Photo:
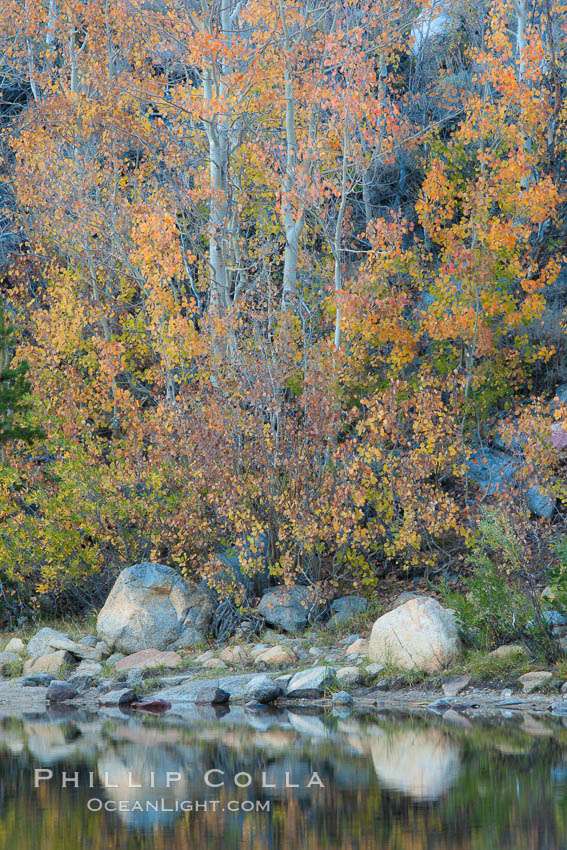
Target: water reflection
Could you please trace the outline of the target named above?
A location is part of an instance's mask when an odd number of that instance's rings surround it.
[[[557,721],[525,716],[462,728],[418,717],[384,715],[365,719],[289,711],[253,712],[237,707],[222,715],[187,707],[184,716],[140,717],[114,713],[99,717],[80,712],[7,719],[0,722],[0,848],[24,850],[75,850],[79,848],[129,850],[186,850],[199,846],[229,850],[247,848],[356,848],[470,850],[512,848],[557,850],[567,847],[567,730]],[[40,768],[53,776],[34,787],[34,770]],[[261,811],[243,811],[245,801],[260,802]],[[102,812],[88,811],[92,799],[101,801]],[[213,770],[211,785],[204,779]]]
[[[457,779],[460,771],[461,755],[459,744],[446,733],[437,728],[411,729],[401,728],[391,733],[373,734],[370,739],[370,747],[375,771],[383,786],[406,794],[415,800],[437,800],[453,786]]]

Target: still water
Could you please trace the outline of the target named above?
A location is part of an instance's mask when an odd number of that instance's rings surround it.
[[[567,730],[561,722],[520,715],[459,727],[435,718],[381,714],[366,718],[268,710],[258,713],[237,707],[222,715],[209,709],[159,717],[120,714],[101,716],[71,711],[0,719],[0,848],[14,850],[207,850],[324,848],[473,850],[556,850],[567,847]]]

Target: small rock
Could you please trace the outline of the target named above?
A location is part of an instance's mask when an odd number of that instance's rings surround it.
[[[210,669],[218,669],[222,670],[227,669],[227,664],[218,657],[213,656],[207,660],[202,664],[203,668]]]
[[[333,706],[345,706],[353,704],[353,698],[350,694],[345,691],[339,691],[333,695],[332,700]]]
[[[20,638],[14,637],[9,640],[4,650],[6,652],[11,652],[19,654],[25,650],[25,644]]]
[[[131,703],[131,708],[138,711],[146,712],[152,714],[161,714],[171,709],[171,703],[161,699],[154,699],[138,702],[136,701]]]
[[[163,687],[171,688],[188,682],[194,679],[194,674],[181,674],[177,676],[172,676],[160,677],[160,685]]]
[[[193,663],[201,665],[206,661],[211,658],[215,656],[215,651],[211,649],[207,650],[199,655],[194,659],[193,658]]]
[[[75,671],[75,674],[82,675],[92,676],[96,676],[101,674],[103,670],[103,665],[99,662],[84,660],[80,662]]]
[[[331,609],[334,614],[339,614],[348,613],[349,616],[365,612],[367,608],[367,602],[365,598],[353,595],[354,596],[346,596],[335,599],[331,604]]]
[[[403,676],[395,676],[393,677],[379,680],[375,685],[375,688],[378,690],[392,691],[401,690],[405,687],[406,683]]]
[[[113,666],[118,662],[125,657],[122,653],[117,652],[112,654],[106,659],[106,663],[109,665]]]
[[[270,665],[280,665],[294,663],[297,659],[293,651],[280,645],[277,645],[259,654],[255,657],[255,664],[264,663]]]
[[[51,638],[49,642],[51,647],[56,650],[63,650],[68,652],[79,659],[86,659],[96,661],[102,660],[102,655],[98,649],[76,642],[63,636],[56,636]]]
[[[230,698],[230,694],[222,689],[213,685],[207,685],[200,689],[196,697],[195,702],[197,704],[201,704],[222,705],[228,703]]]
[[[40,672],[25,677],[22,681],[22,687],[48,687],[51,682],[56,679],[56,676],[52,674],[44,672]]]
[[[116,707],[129,704],[136,700],[136,695],[134,690],[130,688],[119,688],[121,689],[111,690],[106,693],[99,696],[99,704],[112,707]]]
[[[250,655],[254,658],[261,654],[265,651],[270,648],[270,645],[265,643],[261,643],[253,646],[250,651]]]
[[[354,642],[359,639],[360,635],[354,634],[345,637],[338,641],[338,645],[346,647]]]
[[[527,652],[524,646],[520,644],[506,644],[508,645],[503,645],[494,650],[489,653],[489,656],[504,659],[514,655],[521,655],[526,656]]]
[[[28,644],[27,649],[28,655],[33,658],[44,655],[52,651],[51,641],[55,638],[64,638],[70,641],[70,636],[48,627],[44,627],[37,632],[31,639]]]
[[[97,694],[105,694],[111,691],[124,689],[124,682],[115,680],[103,679],[97,687]]]
[[[553,675],[550,671],[534,671],[525,674],[518,679],[522,686],[524,694],[530,693],[540,687],[551,679]]]
[[[281,689],[282,695],[287,695],[287,688],[290,682],[293,677],[293,674],[286,674],[275,677],[274,682],[279,685]]]
[[[111,651],[112,652],[104,642],[105,641],[98,640],[95,647],[100,652],[103,659],[107,659],[111,655]],[[119,652],[115,654],[120,654]]]
[[[172,669],[178,667],[182,662],[182,658],[176,651],[160,651],[156,649],[150,648],[126,656],[115,663],[114,667],[117,672],[121,672],[133,669],[149,669],[163,666]]]
[[[47,688],[46,699],[50,702],[62,702],[71,700],[78,696],[78,692],[77,689],[67,682],[56,680],[52,680]]]
[[[404,591],[398,595],[392,604],[392,610],[399,607],[407,602],[412,599],[419,598],[422,596],[414,591]]]
[[[280,585],[265,592],[257,608],[257,612],[271,625],[290,633],[298,633],[307,627],[311,615],[319,609],[321,605],[314,590],[309,587],[298,585]]]
[[[554,513],[556,502],[556,496],[533,483],[527,490],[527,504],[532,513],[544,519],[550,519]]]
[[[554,630],[559,629],[567,625],[567,617],[558,611],[554,610],[546,610],[543,614],[546,624]]]
[[[321,654],[321,650],[317,647],[311,647],[309,650],[309,654],[313,656],[318,656]]]
[[[248,657],[248,654],[243,646],[233,646],[231,647],[225,647],[220,654],[221,660],[231,665],[245,663]]]
[[[75,688],[80,692],[82,692],[98,686],[100,680],[95,676],[86,674],[80,674],[76,673],[68,679],[68,684]]]
[[[274,701],[281,694],[282,690],[279,684],[268,677],[264,675],[258,675],[249,681],[245,689],[245,696],[249,697],[259,703],[266,704]]]
[[[355,596],[346,596],[335,600],[331,604],[331,608],[333,615],[329,621],[328,626],[332,627],[336,625],[340,625],[346,622],[352,617],[362,613],[367,609],[367,601],[363,597]]]
[[[446,680],[442,685],[443,694],[448,697],[454,697],[467,687],[470,682],[471,678],[470,674],[464,674],[464,675]]]
[[[363,679],[363,675],[359,667],[353,666],[349,666],[338,669],[336,675],[339,686],[355,686],[360,684]]]
[[[373,677],[379,675],[382,671],[386,669],[384,665],[376,663],[371,663],[365,667],[365,670],[368,675]]]
[[[567,701],[560,701],[551,704],[551,709],[553,714],[557,716],[563,716],[567,715]]]
[[[44,672],[57,674],[65,666],[75,661],[73,656],[63,650],[59,650],[39,656],[27,660],[24,664],[23,672],[26,674],[32,674]]]
[[[362,638],[359,638],[347,647],[346,651],[346,655],[354,655],[356,654],[367,655],[368,651],[368,641]]]
[[[325,666],[321,666],[299,672],[294,675],[288,684],[286,696],[290,698],[318,698],[324,695],[328,690],[336,681],[336,672],[334,668]]]
[[[452,707],[452,704],[447,699],[441,698],[433,702],[428,705],[428,709],[437,713],[443,713]]]
[[[87,634],[82,636],[78,639],[78,642],[90,647],[96,648],[99,642],[98,636],[94,635]]]

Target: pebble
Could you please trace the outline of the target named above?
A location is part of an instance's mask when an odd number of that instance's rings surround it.
[[[222,705],[228,703],[230,698],[230,694],[222,689],[212,685],[206,685],[199,691],[195,700],[195,704],[201,704]]]
[[[106,706],[116,707],[130,704],[136,700],[136,695],[134,690],[130,688],[122,688],[117,690],[112,690],[105,694],[99,695],[99,704]]]
[[[78,696],[78,692],[77,689],[67,682],[61,681],[54,679],[48,686],[46,694],[46,699],[50,702],[62,702],[71,700]]]
[[[452,708],[452,703],[446,699],[442,698],[436,700],[428,705],[428,709],[435,712],[442,713]]]
[[[363,675],[360,669],[355,666],[349,666],[338,669],[336,675],[339,685],[344,686],[355,686],[360,684],[363,679]]]
[[[333,706],[348,706],[353,704],[353,698],[350,694],[345,691],[340,691],[334,694],[332,698],[332,702]]]

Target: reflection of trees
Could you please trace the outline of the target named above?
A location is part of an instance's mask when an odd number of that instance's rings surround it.
[[[359,726],[355,720],[325,722],[326,736],[312,723],[306,736],[283,713],[266,732],[226,718],[220,723],[181,727],[160,719],[99,723],[65,721],[59,724],[42,724],[35,720],[0,725],[0,850],[74,850],[85,847],[95,850],[192,850],[196,847],[218,850],[249,848],[355,850],[485,850],[561,848],[567,837],[567,736],[559,731],[553,738],[531,737],[521,731],[499,727],[464,730],[413,720],[380,719],[380,725]],[[185,779],[172,790],[179,799],[271,799],[271,812],[257,814],[198,812],[160,821],[88,814],[85,801],[91,796],[105,796],[100,789],[61,790],[61,770],[78,770],[83,778],[98,767],[124,783],[127,770],[164,774],[166,770],[181,770]],[[223,788],[208,792],[200,777],[209,767],[218,767],[229,777],[242,770],[254,776],[250,789]],[[326,788],[315,791],[260,788],[263,769],[282,783],[288,770],[301,785],[313,769],[321,775]],[[38,766],[38,740],[56,777],[52,783],[33,789],[33,768]],[[107,793],[126,800],[135,792],[121,788]],[[164,796],[158,786],[153,795]]]

